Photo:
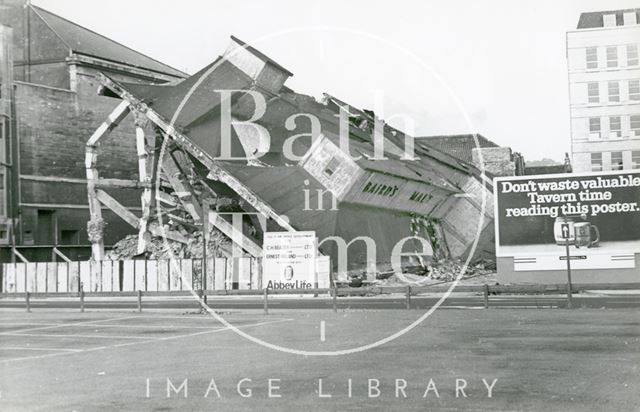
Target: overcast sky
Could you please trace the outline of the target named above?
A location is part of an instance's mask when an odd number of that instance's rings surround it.
[[[234,0],[230,1],[182,0],[34,0],[33,3],[100,33],[183,71],[193,73],[213,60],[224,51],[232,34],[253,45],[295,74],[286,84],[299,92],[319,97],[324,91],[360,108],[373,108],[377,96],[382,96],[384,115],[403,114],[415,120],[415,135],[454,134],[476,131],[499,144],[520,152],[529,160],[550,158],[561,161],[570,148],[567,75],[565,52],[565,32],[576,28],[580,12],[638,7],[638,0],[538,0],[534,1],[490,0],[405,1],[401,0],[365,1]],[[397,119],[390,123],[406,130],[401,120]]]

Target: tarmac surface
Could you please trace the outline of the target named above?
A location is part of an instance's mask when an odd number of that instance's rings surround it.
[[[28,314],[24,310],[4,309],[0,312],[0,409],[8,411],[53,411],[286,410],[432,410],[517,411],[521,410],[618,411],[640,410],[640,311],[636,309],[473,309],[437,310],[414,329],[381,346],[351,354],[336,356],[302,356],[267,348],[235,333],[210,316],[182,310],[151,310],[140,313],[129,310],[35,310]],[[400,330],[415,321],[425,311],[341,309],[336,313],[330,310],[275,310],[267,315],[258,310],[228,310],[221,316],[242,331],[272,344],[305,351],[336,351],[367,345]]]
[[[573,306],[580,308],[640,308],[640,291],[602,292],[595,291],[573,295]],[[561,294],[553,295],[490,295],[490,307],[511,308],[564,308],[568,305],[566,295]],[[403,294],[356,297],[340,296],[337,304],[340,309],[406,309],[406,301]],[[268,306],[270,310],[299,309],[320,309],[331,310],[333,306],[332,299],[326,295],[315,297],[308,295],[289,296],[285,295],[271,295],[269,299]],[[213,309],[222,310],[262,309],[265,303],[262,296],[208,296],[208,303]],[[142,304],[144,309],[189,309],[196,310],[200,307],[195,299],[188,297],[145,297]],[[136,309],[138,304],[135,297],[121,298],[85,297],[85,309]],[[466,293],[454,293],[442,303],[442,308],[463,308],[484,307],[484,300],[482,296]],[[79,309],[80,305],[79,298],[49,298],[43,299],[31,298],[30,304],[33,309]],[[412,296],[409,304],[412,309],[426,310],[432,307],[440,298],[440,294]],[[25,298],[0,298],[0,308],[25,308]]]

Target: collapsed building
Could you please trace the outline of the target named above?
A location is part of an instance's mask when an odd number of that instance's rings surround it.
[[[264,231],[316,231],[320,252],[331,257],[336,269],[340,247],[348,247],[348,270],[376,266],[378,271],[388,267],[394,247],[406,237],[418,236],[427,240],[436,257],[466,258],[493,254],[493,209],[490,180],[482,170],[419,141],[388,125],[373,112],[352,107],[336,97],[326,94],[320,99],[295,92],[284,84],[293,74],[269,57],[232,36],[230,45],[223,55],[197,73],[183,80],[160,85],[125,82],[106,74],[100,76],[100,94],[122,101],[88,141],[86,147],[86,165],[91,219],[89,223],[94,259],[101,260],[104,256],[101,232],[101,209],[105,205],[139,230],[138,250],[143,251],[149,239],[162,233],[174,241],[184,241],[185,234],[175,226],[176,220],[188,225],[211,224],[227,236],[247,254],[260,257]],[[99,152],[109,145],[107,134],[131,112],[135,120],[139,182],[111,179],[107,182],[100,178]],[[108,192],[109,187],[130,187],[141,184],[142,215],[138,216],[122,207]],[[404,246],[403,252],[421,251],[424,245],[411,238]],[[222,212],[244,213],[240,231],[231,216]],[[178,203],[189,217],[171,215]],[[170,222],[155,220],[164,211]],[[145,132],[151,126],[155,133]]]

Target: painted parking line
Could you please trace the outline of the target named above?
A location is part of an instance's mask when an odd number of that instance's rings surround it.
[[[179,339],[220,332],[231,330],[231,328],[223,327],[217,329],[172,336],[140,340],[133,342],[129,342],[83,349],[79,349],[73,352],[63,352],[41,355],[12,358],[0,360],[0,364],[18,361],[42,359],[66,355],[92,352],[101,350],[131,346],[145,343],[149,343]],[[236,326],[237,329],[252,327],[261,326],[289,321],[293,321],[293,319],[279,319],[279,320],[259,322],[257,323],[239,326]],[[22,335],[18,334],[18,336],[26,336]]]
[[[5,350],[16,350],[21,351],[25,350],[40,351],[52,351],[73,352],[79,352],[82,350],[80,349],[56,348],[34,347],[0,347],[0,351]]]
[[[45,326],[25,329],[21,329],[17,331],[13,332],[0,332],[0,335],[4,335],[17,332],[28,332],[38,330],[43,330],[57,328],[67,326],[71,326],[88,324],[92,324],[111,321],[121,320],[135,318],[138,316],[125,316],[127,317],[122,317],[102,319],[97,320],[85,321],[69,323],[61,323]]]

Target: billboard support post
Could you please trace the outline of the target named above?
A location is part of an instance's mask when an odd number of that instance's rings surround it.
[[[572,286],[571,273],[570,254],[569,241],[570,240],[566,239],[565,244],[566,251],[567,271],[567,308],[570,309],[572,308]]]

